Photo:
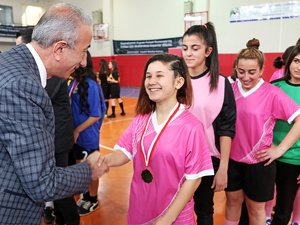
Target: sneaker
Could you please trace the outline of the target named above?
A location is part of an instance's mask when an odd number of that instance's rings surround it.
[[[114,114],[110,114],[112,115],[107,116],[107,118],[116,118],[116,115]]]
[[[43,213],[44,219],[44,223],[47,224],[53,224],[55,220],[55,218],[54,209],[51,207],[47,207],[45,208],[44,209]]]
[[[124,112],[123,112],[119,115],[124,116],[127,114]]]
[[[78,207],[84,206],[83,205],[83,203],[84,205],[87,200],[83,199],[83,197],[82,197],[76,202],[78,203],[76,203]]]
[[[267,219],[266,221],[266,225],[271,225],[272,220],[271,219]]]
[[[99,206],[98,201],[94,203],[90,201],[87,200],[82,206],[78,207],[78,211],[80,216],[84,216],[89,214],[96,210],[98,207]]]

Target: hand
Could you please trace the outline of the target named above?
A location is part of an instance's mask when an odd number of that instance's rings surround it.
[[[275,160],[281,156],[285,152],[280,147],[272,145],[270,148],[258,151],[256,154],[256,158],[260,161],[259,162],[267,161],[267,163],[263,164],[266,166],[270,164]]]
[[[92,178],[93,180],[97,180],[100,177],[105,173],[109,171],[109,167],[108,167],[105,159],[103,158],[105,157],[101,157],[99,151],[96,151],[94,152],[88,156],[86,160],[88,164],[89,164],[92,171]]]
[[[168,218],[164,215],[160,217],[155,221],[154,221],[153,225],[171,225],[173,222]]]
[[[75,128],[73,134],[74,138],[74,142],[75,144],[79,136],[80,132],[76,129]]]
[[[211,187],[215,192],[224,191],[225,188],[227,188],[227,170],[223,170],[219,168],[216,174],[215,175],[212,186]]]

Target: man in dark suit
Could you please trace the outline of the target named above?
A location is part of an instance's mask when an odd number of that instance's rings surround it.
[[[69,101],[67,81],[57,77],[53,77],[49,79],[48,78],[47,83],[46,90],[51,100],[53,106],[55,118],[55,152],[56,166],[63,167],[68,166],[69,157],[69,153],[73,146],[74,139],[73,132],[73,122],[71,109]],[[54,201],[54,212],[56,219],[55,221],[57,225],[80,225],[80,218],[75,200],[72,195],[69,197],[65,198]],[[51,207],[47,207],[44,210],[44,219],[45,223],[53,224],[52,223],[54,219],[51,213],[46,213],[52,211]]]
[[[51,100],[44,89],[48,78],[55,76],[66,79],[76,68],[86,66],[86,52],[90,44],[92,35],[90,18],[78,8],[69,4],[60,4],[52,7],[44,14],[34,29],[31,43],[26,45],[22,44],[0,55],[0,200],[0,225],[8,224],[19,225],[23,224],[40,225],[44,201],[54,200],[64,198],[76,193],[80,193],[86,191],[91,180],[97,179],[108,170],[106,163],[98,152],[91,154],[85,162],[69,167],[62,168],[55,166],[54,152],[54,115]]]

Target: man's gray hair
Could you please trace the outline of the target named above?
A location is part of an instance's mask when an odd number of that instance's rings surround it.
[[[85,25],[92,26],[92,18],[81,9],[71,4],[65,3],[61,3],[53,6],[48,9],[45,14],[41,17],[39,21],[35,27],[32,36],[32,40],[36,41],[41,48],[46,48],[58,41],[66,41],[68,45],[71,49],[75,48],[78,38],[80,25],[84,24]]]

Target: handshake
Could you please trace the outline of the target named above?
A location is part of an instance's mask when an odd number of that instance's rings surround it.
[[[109,170],[109,169],[106,158],[100,155],[99,151],[95,151],[87,157],[86,161],[89,165],[91,169],[92,173],[92,179],[95,180],[96,180],[102,176],[103,174],[108,172]]]

